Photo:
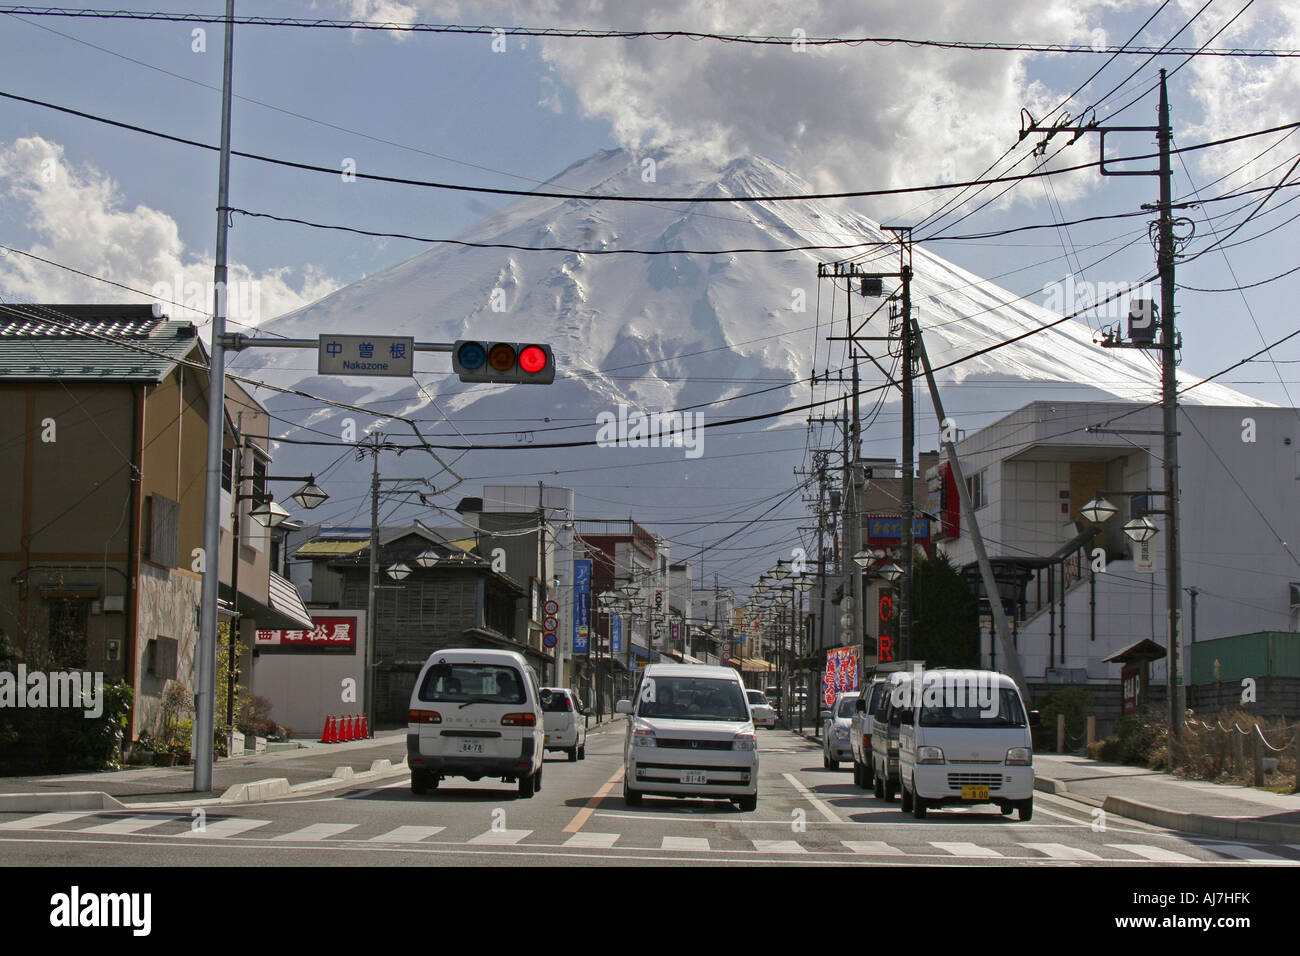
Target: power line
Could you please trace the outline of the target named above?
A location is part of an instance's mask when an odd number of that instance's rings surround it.
[[[235,16],[230,20],[234,25],[336,30],[454,35],[508,36],[562,39],[633,39],[715,41],[741,45],[770,46],[900,46],[979,51],[1101,55],[1188,54],[1225,57],[1264,58],[1300,57],[1300,49],[1253,47],[1218,48],[1213,50],[1031,42],[978,41],[876,36],[842,37],[812,37],[800,35],[764,35],[666,29],[621,30],[581,28],[477,25],[287,17]],[[44,7],[0,5],[0,13],[30,16],[219,24],[227,22],[224,16],[215,14]]]

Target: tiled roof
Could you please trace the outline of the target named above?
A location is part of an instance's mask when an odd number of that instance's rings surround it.
[[[7,305],[0,305],[0,381],[46,381],[51,380],[159,382],[199,344],[194,324],[155,316],[150,305],[132,306],[110,305]]]

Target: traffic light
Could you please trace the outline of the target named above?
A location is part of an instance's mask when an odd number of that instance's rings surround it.
[[[518,384],[552,384],[555,376],[554,357],[550,346],[537,344],[458,340],[453,347],[453,367],[462,382],[472,382]]]

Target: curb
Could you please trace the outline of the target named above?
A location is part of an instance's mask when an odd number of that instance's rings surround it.
[[[348,765],[337,766],[329,777],[290,786],[287,778],[273,778],[236,785],[228,788],[216,803],[250,803],[265,802],[288,796],[323,793],[406,773],[406,765],[404,759],[398,765],[386,757],[372,761],[369,770],[358,772]]]
[[[0,794],[0,812],[79,810],[110,810],[125,809],[125,805],[109,794],[98,791],[84,791],[82,792]]]
[[[1233,819],[1161,808],[1126,798],[1108,796],[1100,806],[1106,811],[1168,829],[1180,830],[1219,838],[1274,843],[1300,842],[1300,825],[1267,822],[1253,819]]]

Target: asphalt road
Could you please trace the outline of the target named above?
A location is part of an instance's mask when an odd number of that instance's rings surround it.
[[[0,813],[0,859],[10,866],[183,866],[600,865],[876,865],[1061,866],[1300,865],[1300,847],[1233,843],[1165,831],[1113,816],[1100,821],[1088,807],[1038,792],[1031,823],[1002,816],[992,807],[942,809],[919,821],[853,785],[851,769],[824,770],[819,747],[788,731],[760,731],[760,791],[757,811],[746,814],[723,802],[646,797],[641,808],[626,808],[621,798],[622,726],[588,737],[587,759],[572,764],[562,754],[548,756],[541,791],[531,799],[519,799],[515,785],[451,778],[426,797],[412,795],[405,774],[371,786],[308,798],[197,810],[71,811],[62,814]]]

